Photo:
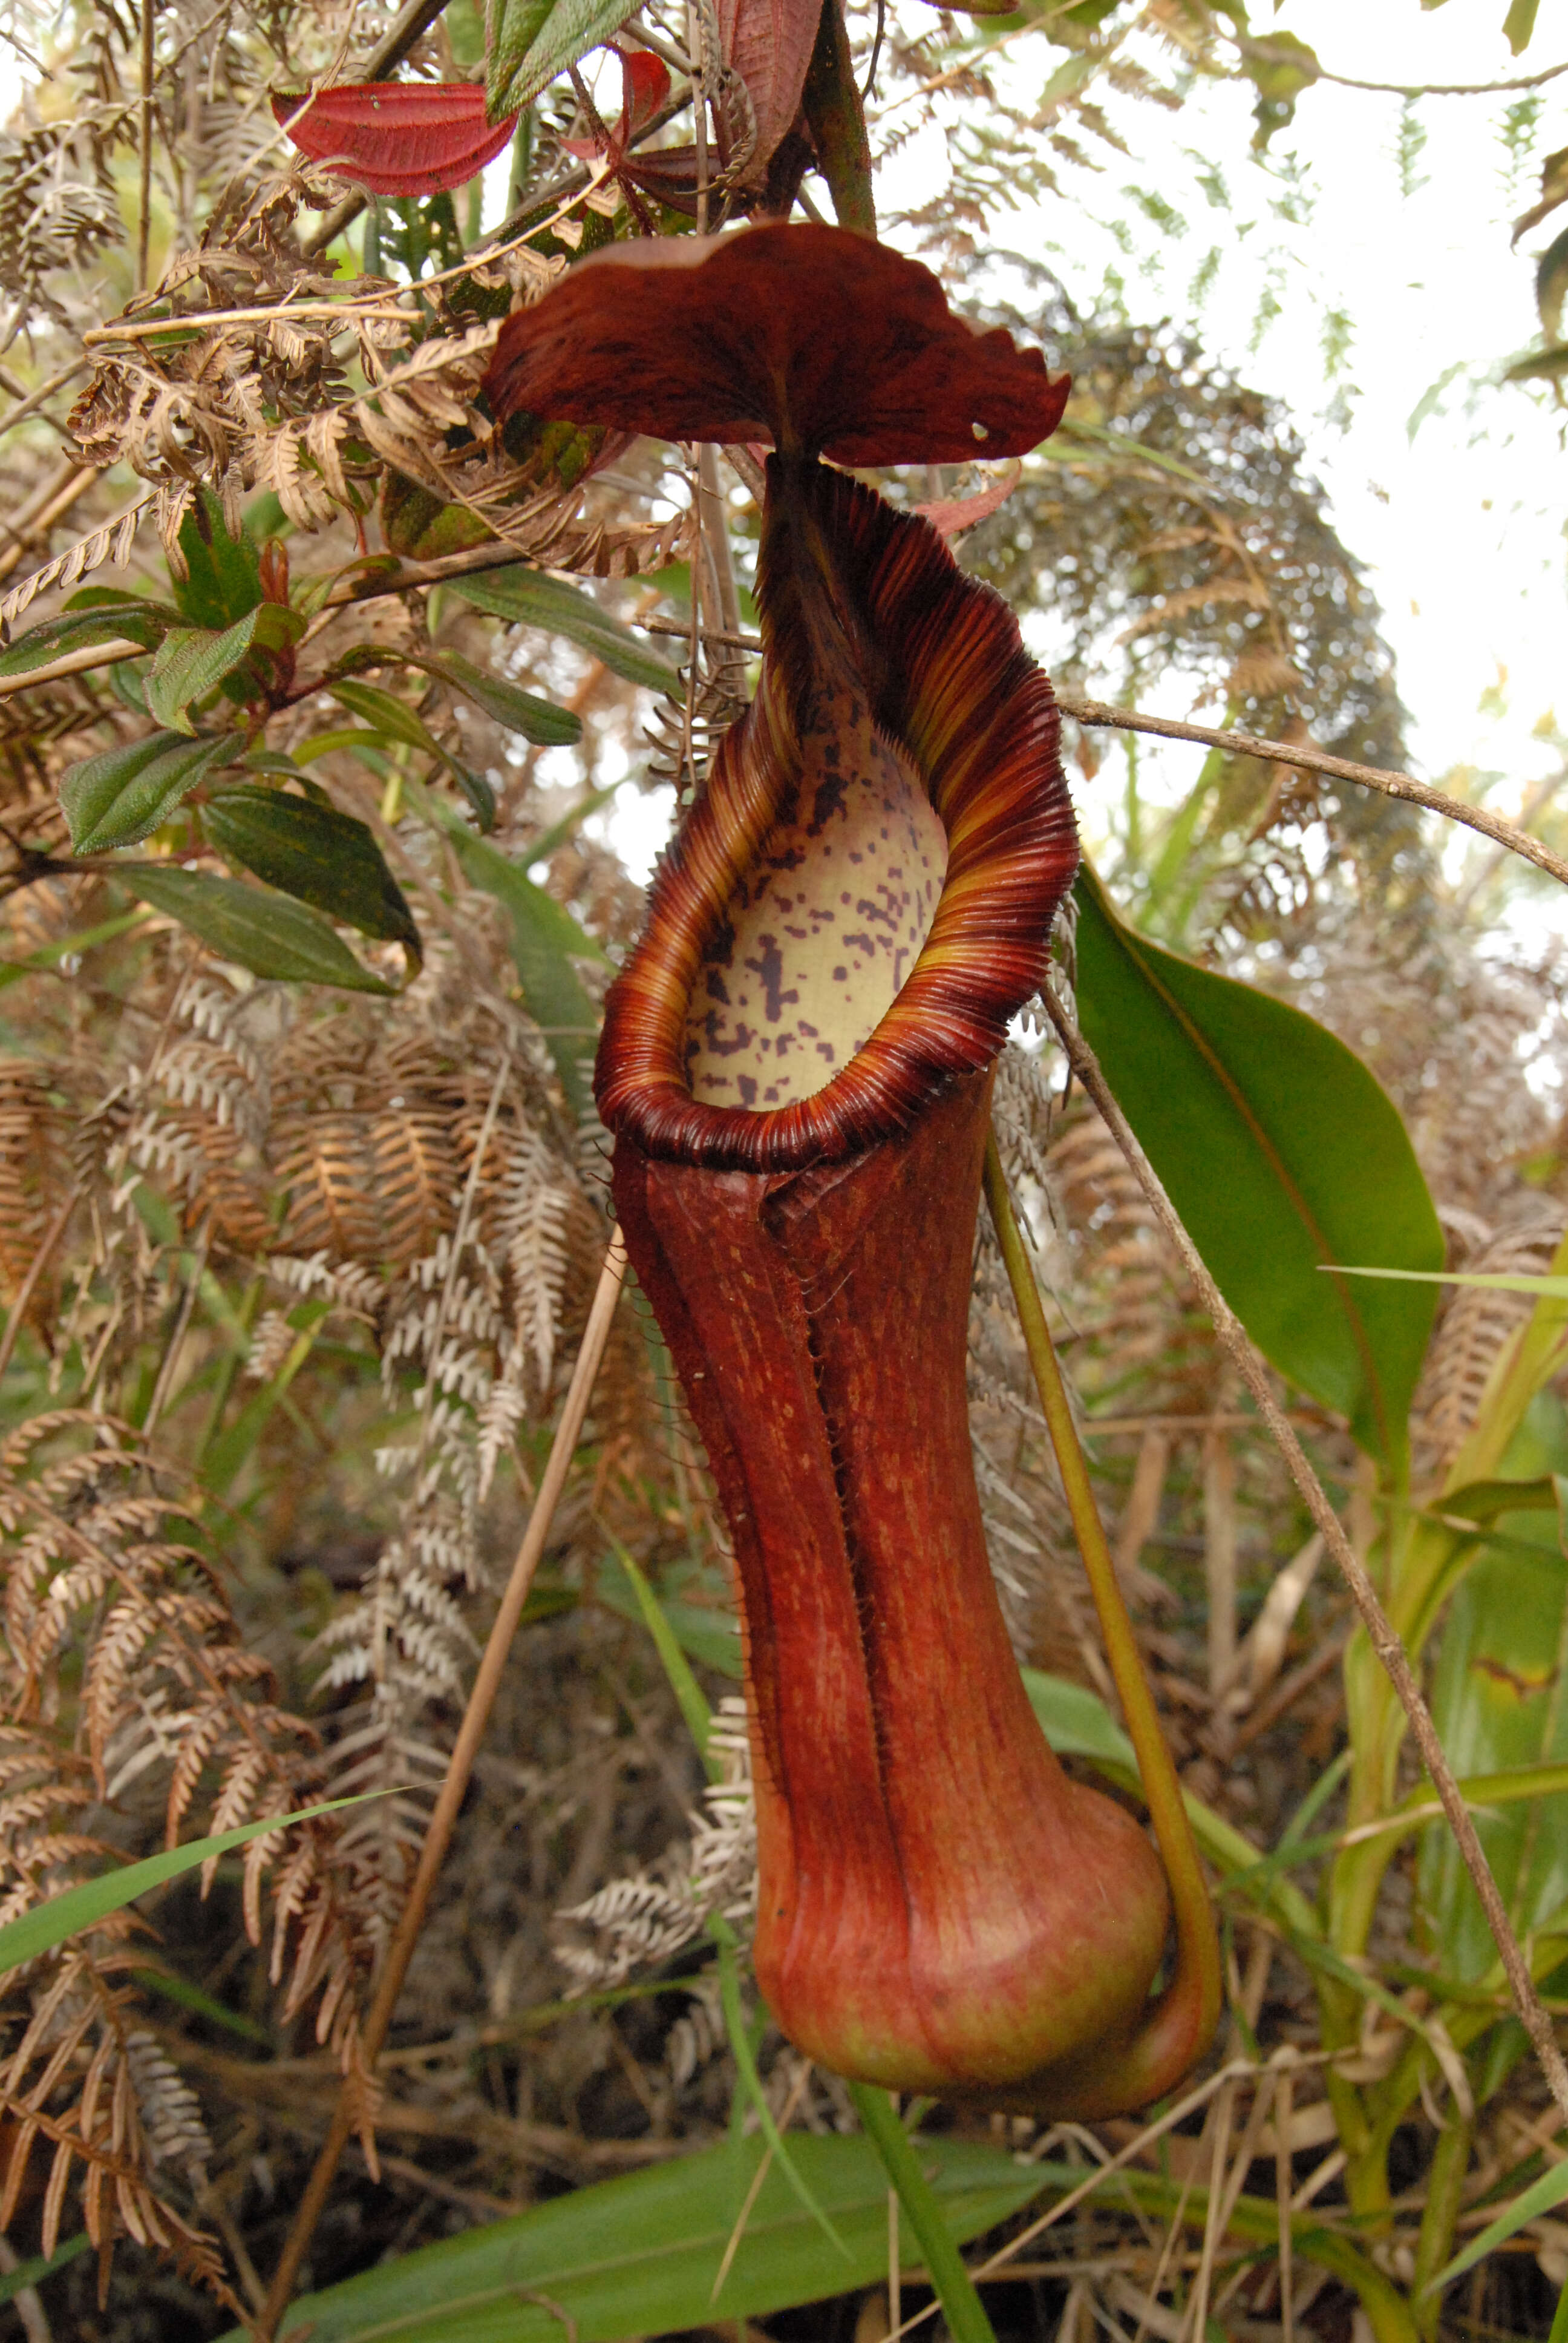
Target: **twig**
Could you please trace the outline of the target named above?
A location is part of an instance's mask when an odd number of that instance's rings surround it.
[[[697,182],[696,201],[696,234],[700,238],[709,233],[709,166],[707,84],[709,61],[706,55],[705,33],[699,5],[687,5],[687,44],[692,61],[689,88],[693,113]]]
[[[1448,1761],[1404,1649],[1365,1569],[1274,1393],[1261,1358],[1216,1284],[1106,1081],[1095,1056],[1048,985],[1041,995],[1074,1074],[1099,1110],[1167,1235],[1178,1251],[1221,1342],[1243,1379],[1345,1581],[1372,1644],[1398,1697],[1481,1901],[1522,2019],[1556,2104],[1568,2121],[1568,2069],[1496,1885],[1468,1807]]]
[[[1080,723],[1188,740],[1283,766],[1319,771],[1370,788],[1393,799],[1416,804],[1471,828],[1530,861],[1564,885],[1568,885],[1568,862],[1515,825],[1409,777],[1333,756],[1306,745],[1259,739],[1238,731],[1211,729],[1060,693],[1056,696],[1061,711]]]
[[[1222,2182],[1230,2141],[1236,2086],[1232,2082],[1221,2093],[1209,2115],[1214,2127],[1202,2244],[1196,2282],[1180,2334],[1184,2338],[1190,2331],[1198,2343],[1202,2343],[1207,2332],[1207,2317],[1215,2253],[1222,2233],[1221,2214]]]
[[[1346,76],[1319,65],[1313,78],[1336,85],[1379,94],[1397,95],[1407,99],[1427,96],[1487,96],[1534,89],[1568,72],[1568,63],[1561,63],[1534,74],[1483,84],[1434,84],[1403,85]],[[1240,38],[1236,44],[1241,55],[1268,63],[1296,64],[1296,56],[1275,47],[1267,38],[1257,40]]]
[[[762,647],[760,638],[739,631],[730,632],[702,627],[699,631],[703,645],[713,643],[754,653],[759,652]],[[631,622],[643,630],[689,639],[689,621],[666,619],[656,617],[645,617]]]
[[[136,290],[145,288],[148,279],[150,247],[150,214],[155,85],[155,39],[157,0],[142,0],[140,35],[139,216],[136,274]]]
[[[626,1269],[627,1257],[618,1229],[613,1232],[540,1488],[483,1654],[402,1915],[385,1959],[360,2037],[365,2069],[374,2073],[469,1781],[521,1614],[577,1446]],[[256,2332],[272,2343],[355,2120],[353,2095],[346,2085],[339,2092],[331,2126],[291,2226]]]
[[[95,466],[75,463],[75,458],[66,457],[67,476],[45,503],[19,531],[13,545],[0,558],[0,581],[20,564],[28,544],[47,539],[49,532],[87,489],[94,486],[101,476]]]
[[[88,360],[84,354],[52,377],[37,389],[23,397],[20,404],[0,420],[0,434],[6,433],[42,406],[44,402],[69,382],[87,366]]]

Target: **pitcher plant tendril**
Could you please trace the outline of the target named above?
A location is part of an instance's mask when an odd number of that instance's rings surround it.
[[[628,1253],[675,1359],[733,1537],[743,1616],[760,1852],[757,1979],[783,2030],[813,2058],[865,2084],[1089,2117],[1114,2113],[1166,2091],[1204,2046],[1203,2022],[1170,2023],[1172,1996],[1213,2018],[1211,1994],[1192,1996],[1188,1929],[1178,1933],[1180,1979],[1152,2003],[1171,1905],[1160,1857],[1128,1811],[1066,1776],[1032,1716],[990,1577],[970,1454],[965,1387],[967,1321],[992,1067],[1010,1018],[1043,980],[1051,920],[1078,861],[1052,693],[1000,598],[959,571],[936,531],[831,468],[1022,454],[1056,427],[1069,386],[1003,333],[970,329],[922,267],[839,229],[769,226],[718,240],[598,255],[504,328],[486,386],[493,408],[679,438],[771,443],[756,581],[763,662],[755,699],[724,739],[653,883],[646,930],[609,995],[595,1079]],[[853,364],[824,318],[854,317]]]

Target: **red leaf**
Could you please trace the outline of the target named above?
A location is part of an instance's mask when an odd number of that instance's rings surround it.
[[[1019,456],[1037,446],[1060,421],[1070,378],[1050,379],[1040,350],[1018,348],[1003,329],[982,332],[949,309],[938,278],[920,264],[851,233],[819,226],[773,224],[714,239],[659,238],[607,248],[577,266],[540,302],[506,323],[484,387],[498,418],[523,408],[536,414],[676,439],[758,441],[824,454],[833,463],[854,467]]]
[[[723,56],[744,81],[757,124],[757,146],[744,175],[747,186],[761,185],[769,159],[795,120],[800,106],[806,75],[821,15],[820,0],[717,0]]]
[[[646,50],[617,50],[622,65],[623,82],[622,136],[628,140],[650,122],[668,99],[671,85],[669,71],[661,59]]]
[[[564,148],[580,159],[589,160],[607,153],[614,168],[620,166],[632,138],[653,119],[668,98],[671,84],[668,70],[660,58],[645,50],[625,51],[613,43],[607,45],[621,61],[623,101],[619,119],[608,135],[608,146],[602,146],[598,139],[562,141]]]
[[[475,176],[509,141],[516,125],[516,113],[494,126],[487,121],[483,85],[381,82],[337,85],[319,92],[296,123],[288,118],[306,105],[305,95],[273,95],[273,112],[297,147],[313,161],[329,165],[374,193],[419,197],[455,188]]]
[[[915,514],[933,527],[945,540],[963,533],[996,512],[1018,485],[1022,470],[1015,459],[1007,474],[1000,479],[966,498],[920,504],[912,508]]]

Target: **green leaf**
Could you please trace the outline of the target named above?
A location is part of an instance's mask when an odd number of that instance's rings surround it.
[[[919,2242],[939,2297],[951,2343],[996,2343],[995,2334],[973,2282],[943,2218],[941,2205],[921,2170],[920,2157],[900,2120],[893,2099],[876,2087],[849,2082],[849,2092],[866,2134],[871,2138]]]
[[[1533,1297],[1568,1298],[1568,1276],[1545,1274],[1432,1272],[1341,1265],[1331,1272],[1337,1276],[1358,1276],[1473,1287],[1487,1290],[1525,1293]]]
[[[1456,1774],[1464,1778],[1514,1774],[1568,1760],[1568,1687],[1563,1684],[1563,1660],[1568,1657],[1568,1568],[1561,1509],[1566,1483],[1558,1479],[1553,1510],[1540,1510],[1531,1483],[1520,1486],[1518,1511],[1490,1503],[1499,1483],[1469,1493],[1477,1508],[1492,1512],[1507,1549],[1481,1552],[1455,1588],[1441,1631],[1431,1696],[1433,1722]],[[1568,1793],[1477,1811],[1475,1826],[1516,1930],[1526,1937],[1568,1900]],[[1496,1950],[1475,1890],[1448,1832],[1426,1834],[1419,1858],[1420,1897],[1449,1970],[1471,1982],[1488,1972]]]
[[[239,744],[232,734],[194,741],[167,730],[107,750],[70,769],[60,782],[60,799],[76,854],[97,852],[129,845],[147,837],[166,821],[210,768],[230,757]]]
[[[1511,0],[1503,28],[1513,55],[1518,55],[1527,47],[1533,34],[1540,0]]]
[[[736,1682],[743,1675],[742,1649],[738,1623],[731,1614],[663,1596],[658,1598],[661,1614],[679,1650],[702,1665]],[[604,1605],[634,1622],[645,1617],[633,1587],[612,1559],[599,1572],[596,1590]]]
[[[384,739],[398,741],[418,748],[443,766],[447,761],[446,752],[416,712],[388,692],[360,681],[347,679],[335,681],[328,687],[331,696]]]
[[[1137,1773],[1137,1759],[1131,1743],[1097,1694],[1089,1688],[1026,1666],[1020,1671],[1028,1695],[1047,1737],[1056,1754],[1104,1761]]]
[[[357,725],[313,736],[296,749],[293,760],[301,769],[329,753],[353,753],[384,781],[394,770],[381,735]]]
[[[29,673],[80,649],[117,640],[151,644],[156,641],[169,619],[157,604],[134,598],[105,609],[70,610],[33,628],[0,651],[0,679]]]
[[[135,1971],[136,1982],[142,1990],[194,2012],[212,2025],[271,2050],[274,2037],[268,2028],[234,2010],[183,1976],[162,1968],[144,1968]]]
[[[572,745],[581,738],[582,724],[579,717],[502,679],[490,677],[456,652],[446,652],[410,659],[412,663],[438,677],[469,698],[497,722],[518,732],[537,747]]]
[[[491,123],[531,102],[546,85],[594,46],[608,39],[635,13],[638,0],[501,0],[488,61],[487,77],[487,110]]]
[[[83,2230],[58,2247],[53,2255],[36,2257],[18,2264],[15,2268],[0,2276],[0,2304],[10,2302],[25,2289],[36,2287],[76,2259],[91,2244],[91,2237]]]
[[[146,679],[146,694],[149,711],[156,720],[190,734],[195,729],[186,710],[217,690],[224,681],[246,665],[254,651],[277,650],[297,639],[305,623],[297,613],[276,603],[261,603],[221,633],[201,628],[178,628],[166,634]]]
[[[1118,919],[1087,864],[1079,875],[1078,985],[1081,1025],[1122,1108],[1229,1304],[1270,1361],[1295,1385],[1346,1416],[1357,1443],[1397,1476],[1408,1454],[1406,1416],[1430,1333],[1436,1297],[1420,1285],[1357,1285],[1318,1270],[1346,1260],[1418,1271],[1441,1271],[1445,1247],[1430,1196],[1400,1118],[1376,1081],[1347,1048],[1308,1016],[1253,989],[1195,967],[1152,945]]]
[[[499,902],[508,916],[512,953],[528,1011],[542,1031],[568,1100],[579,1117],[589,1111],[592,1096],[580,1062],[591,1053],[599,1017],[570,964],[573,957],[606,960],[605,952],[555,900],[528,879],[524,870],[466,826],[453,810],[427,795],[423,809],[447,832],[467,880]]]
[[[140,910],[118,915],[87,929],[74,931],[38,948],[24,959],[16,960],[0,960],[0,990],[22,980],[30,974],[45,970],[106,941],[112,940],[137,925],[147,916],[145,910]]]
[[[128,865],[122,874],[126,884],[143,900],[176,920],[220,954],[262,977],[328,985],[386,995],[396,990],[364,968],[322,916],[285,895],[203,873],[150,865]]]
[[[266,883],[375,938],[398,941],[407,950],[414,970],[421,964],[422,944],[411,910],[368,826],[329,805],[250,784],[216,794],[204,809],[205,830],[214,843]]]
[[[762,2182],[723,2288],[711,2299],[712,2282],[764,2150],[759,2139],[729,2143],[584,2188],[378,2266],[291,2306],[280,2334],[287,2343],[559,2343],[574,2330],[578,2343],[616,2343],[627,2336],[668,2334],[770,2313],[877,2281],[888,2269],[888,2177],[866,2138],[790,2135],[790,2156],[845,2243],[847,2258],[830,2245],[773,2164]],[[917,2146],[950,2233],[960,2243],[984,2232],[1032,2199],[1043,2185],[1039,2173],[987,2145],[922,2136]],[[223,2343],[245,2343],[236,2329]]]
[[[611,1534],[614,1558],[630,1587],[638,1614],[651,1635],[685,1722],[710,1779],[720,1780],[723,1769],[709,1757],[707,1745],[712,1713],[657,1594],[629,1552]],[[599,1584],[601,1596],[605,1591],[606,1570],[601,1566]]]
[[[271,1417],[309,1357],[329,1308],[318,1301],[301,1304],[289,1313],[288,1323],[296,1332],[291,1348],[260,1388],[250,1395],[234,1422],[208,1438],[197,1473],[202,1486],[216,1498],[226,1498]]]
[[[427,753],[452,775],[473,805],[483,830],[488,830],[494,824],[495,800],[487,783],[445,750],[415,712],[393,696],[376,687],[345,679],[329,685],[331,695],[383,739],[403,742]]]
[[[1470,2241],[1463,2249],[1429,2281],[1422,2294],[1433,2294],[1462,2276],[1529,2223],[1551,2212],[1568,2197],[1568,2161],[1553,2165]]]
[[[557,821],[529,842],[528,850],[530,865],[544,861],[572,836],[588,818],[613,801],[625,782],[617,780],[588,793]]]
[[[313,1805],[276,1819],[258,1821],[174,1848],[117,1869],[66,1891],[0,1927],[0,1975],[15,1968],[96,1925],[154,1888],[221,1855],[289,1825],[365,1802],[365,1798],[390,1795],[384,1790]]]
[[[773,2117],[756,2065],[752,2029],[749,2026],[741,2002],[739,1982],[739,1939],[733,1927],[719,1912],[709,1913],[706,1931],[717,1946],[721,2003],[730,2050],[737,2068],[740,2097],[749,2101],[766,2143],[799,2202],[817,2222],[824,2234],[845,2261],[849,2258],[849,2249],[805,2176],[799,2170]],[[766,2010],[759,2010],[756,2038],[759,2042],[766,2021]]]
[[[624,679],[681,699],[684,695],[678,672],[588,595],[544,573],[516,566],[470,573],[444,581],[448,589],[508,623],[527,625],[576,643]]]
[[[183,616],[193,625],[223,631],[262,601],[257,548],[243,528],[238,538],[229,536],[219,498],[205,488],[183,520],[178,538],[179,552],[188,575],[174,581],[174,597]]]

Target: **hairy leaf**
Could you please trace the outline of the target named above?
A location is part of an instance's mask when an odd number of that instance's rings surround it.
[[[573,745],[581,738],[582,725],[579,717],[503,679],[491,677],[456,652],[447,651],[412,660],[424,670],[444,679],[482,709],[492,719],[538,746]]]
[[[333,683],[329,688],[333,697],[384,739],[403,742],[425,751],[448,771],[468,798],[484,830],[494,827],[495,799],[487,781],[452,756],[437,741],[416,713],[391,695],[373,686],[347,679]]]
[[[121,744],[72,768],[61,779],[60,797],[76,854],[97,852],[138,842],[161,826],[209,769],[233,753],[237,744],[232,734],[196,740],[166,729],[131,744]]]
[[[150,649],[176,615],[139,598],[130,598],[104,609],[69,610],[35,627],[0,651],[0,678],[26,674],[75,650],[115,640],[135,641]]]
[[[124,870],[125,880],[142,900],[182,924],[218,953],[265,978],[317,983],[387,995],[396,990],[364,968],[320,914],[283,894],[199,872],[133,864]]]
[[[636,11],[637,0],[499,0],[489,52],[486,88],[489,118],[495,120],[510,108],[513,115],[591,48],[608,40]]]
[[[407,902],[367,825],[327,804],[247,784],[216,795],[203,811],[206,832],[215,844],[267,884],[373,937],[403,943],[416,970],[423,959],[419,934]]]
[[[273,95],[274,115],[298,150],[377,194],[420,198],[461,186],[473,177],[505,147],[515,127],[516,111],[493,124],[487,116],[483,85],[463,83],[375,82],[340,85],[318,92],[307,107],[307,93]]]
[[[244,528],[236,538],[229,534],[219,498],[205,488],[182,521],[177,544],[186,576],[174,579],[174,596],[183,616],[190,624],[222,630],[239,619],[263,599],[258,553],[256,545]]]
[[[809,449],[847,468],[1021,456],[1045,439],[1062,417],[1070,380],[1049,378],[1040,351],[1018,347],[1003,328],[979,333],[949,307],[939,279],[920,264],[854,233],[820,225],[768,225],[714,240],[658,237],[607,248],[574,268],[536,306],[514,315],[503,327],[483,387],[498,417],[519,410],[675,439],[757,442]],[[854,319],[852,363],[839,337],[823,330],[829,315]]]
[[[1081,1021],[1116,1095],[1222,1292],[1266,1357],[1298,1387],[1346,1415],[1357,1443],[1397,1473],[1407,1453],[1406,1416],[1432,1322],[1436,1295],[1424,1285],[1351,1281],[1319,1271],[1340,1261],[1425,1270],[1442,1268],[1445,1247],[1431,1199],[1397,1112],[1372,1076],[1345,1046],[1306,1015],[1253,989],[1197,968],[1156,947],[1120,920],[1087,865],[1079,875],[1078,982]]]
[[[158,721],[194,736],[195,727],[188,711],[250,662],[253,653],[282,649],[297,641],[306,623],[295,610],[275,603],[260,603],[221,633],[204,628],[176,628],[166,635],[146,679],[146,694],[149,713]]]
[[[540,572],[510,566],[469,573],[447,581],[450,589],[485,611],[515,624],[526,625],[574,642],[627,681],[681,698],[681,686],[674,669],[584,591]]]

